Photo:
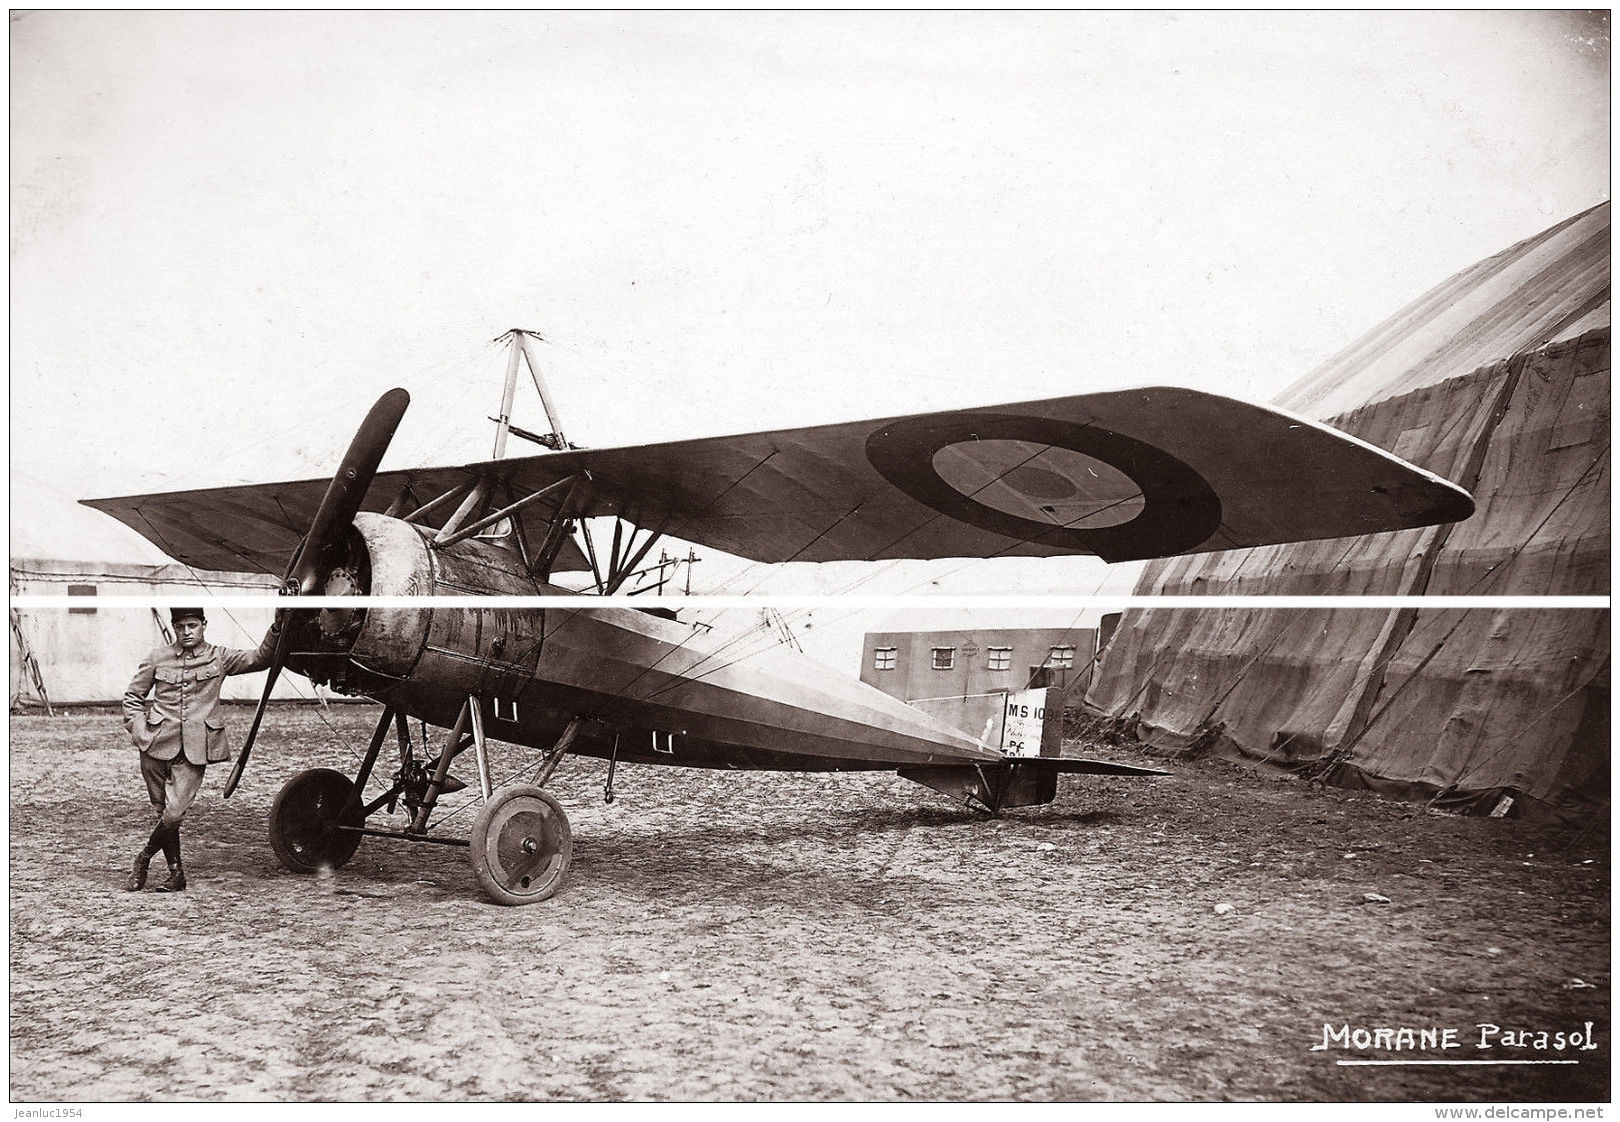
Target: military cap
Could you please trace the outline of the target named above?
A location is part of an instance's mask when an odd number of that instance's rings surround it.
[[[206,623],[206,617],[203,609],[199,607],[175,607],[170,609],[171,623],[177,623],[184,618],[196,618]]]

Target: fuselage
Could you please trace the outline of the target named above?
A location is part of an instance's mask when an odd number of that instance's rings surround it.
[[[501,740],[549,748],[575,716],[583,719],[574,752],[672,766],[809,771],[873,770],[1002,759],[1000,753],[863,682],[842,675],[760,633],[723,633],[646,610],[595,606],[582,594],[580,608],[387,607],[324,615],[299,627],[290,666],[344,691],[364,694],[435,725],[450,725],[469,695],[484,701],[487,733]],[[378,596],[559,596],[569,591],[531,578],[510,542],[473,538],[442,549],[430,547],[422,530],[396,519],[364,512],[355,517],[356,562],[344,570],[343,588]]]

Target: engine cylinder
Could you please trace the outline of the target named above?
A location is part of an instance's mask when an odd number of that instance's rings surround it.
[[[369,555],[371,596],[407,596],[432,594],[435,589],[433,557],[419,531],[401,520],[370,512],[359,512],[353,521]],[[349,649],[350,656],[362,665],[393,677],[405,677],[418,659],[425,644],[431,620],[431,609],[373,607],[368,610],[363,624]]]

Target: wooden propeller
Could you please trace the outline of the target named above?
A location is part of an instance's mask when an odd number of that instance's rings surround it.
[[[335,475],[329,483],[310,528],[288,566],[281,588],[282,595],[307,595],[319,587],[331,565],[330,555],[341,546],[346,532],[362,504],[382,458],[410,402],[407,391],[397,388],[388,391],[375,403],[357,431]],[[288,654],[288,627],[280,626],[264,689],[237,759],[222,795],[230,798],[242,777],[273,689]]]

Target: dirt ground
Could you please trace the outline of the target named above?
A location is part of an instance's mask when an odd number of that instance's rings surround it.
[[[213,768],[185,828],[190,891],[173,897],[119,888],[150,821],[133,751],[111,711],[11,720],[11,1097],[14,1102],[165,1100],[806,1099],[1607,1101],[1609,1091],[1610,889],[1607,837],[1507,820],[1438,817],[1415,805],[1258,774],[1220,760],[1175,763],[1169,779],[1065,778],[1057,803],[988,822],[894,775],[799,776],[620,767],[614,804],[602,803],[603,762],[569,759],[551,782],[575,826],[575,866],[557,898],[524,908],[499,908],[480,895],[462,849],[367,839],[348,867],[312,878],[283,871],[264,840],[267,810],[282,781],[306,766],[353,767],[376,711],[355,706],[274,711],[240,793],[223,802],[224,768]],[[1456,1028],[1463,1058],[1579,1059],[1578,1064],[1497,1066],[1340,1066],[1391,1052],[1319,1050],[1325,1026]],[[1594,1022],[1597,1051],[1476,1050],[1477,1024],[1564,1032]],[[465,835],[471,806],[444,828]]]

